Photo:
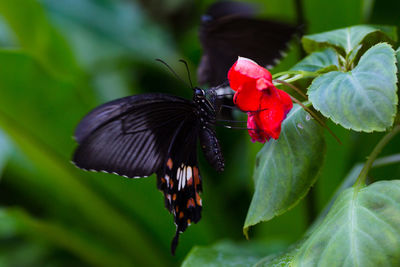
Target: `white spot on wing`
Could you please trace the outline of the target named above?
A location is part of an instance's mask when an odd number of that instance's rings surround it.
[[[177,173],[178,187],[178,191],[184,188],[188,179],[192,176],[192,169],[190,166],[186,166],[182,164],[180,168],[178,168]]]
[[[186,168],[187,170],[186,165],[182,171],[181,176],[182,185],[181,188],[183,189],[185,186],[186,180],[186,176],[185,178],[186,174]]]
[[[181,173],[181,169],[179,168],[177,169],[177,173],[178,187],[178,192],[180,190],[181,186],[181,178],[180,180]]]
[[[192,169],[189,165],[186,169],[186,180],[187,180],[191,179],[189,178],[192,177]]]

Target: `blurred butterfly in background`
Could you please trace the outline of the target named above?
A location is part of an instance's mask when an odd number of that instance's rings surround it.
[[[193,99],[189,100],[174,96],[158,93],[141,94],[122,98],[104,104],[94,109],[81,120],[75,131],[75,138],[79,145],[73,156],[73,162],[77,167],[87,170],[112,173],[130,178],[147,177],[154,173],[157,175],[157,185],[159,190],[163,192],[165,199],[165,207],[173,214],[176,227],[176,233],[171,245],[171,253],[175,253],[180,233],[184,232],[191,223],[196,223],[201,219],[202,201],[199,194],[202,190],[202,181],[199,169],[197,155],[197,144],[199,139],[206,160],[219,172],[224,170],[224,161],[214,128],[216,117],[213,90],[204,90],[193,87]]]
[[[199,35],[201,44],[203,48],[203,53],[198,70],[198,80],[200,85],[216,86],[224,83],[227,79],[227,72],[239,56],[249,58],[255,61],[262,66],[269,68],[277,64],[284,54],[283,51],[287,49],[288,44],[295,34],[299,32],[299,28],[288,24],[262,19],[254,18],[255,13],[255,6],[245,3],[226,1],[222,1],[214,4],[209,7],[205,15],[202,16]]]

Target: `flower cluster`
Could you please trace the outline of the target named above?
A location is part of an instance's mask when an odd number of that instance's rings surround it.
[[[267,141],[271,138],[277,139],[280,134],[282,121],[285,119],[287,114],[293,106],[290,96],[285,92],[276,88],[273,84],[270,72],[253,61],[247,58],[239,57],[231,68],[228,73],[228,78],[231,88],[236,91],[233,99],[235,104],[239,109],[248,114],[247,126],[253,142],[257,141],[263,143]]]

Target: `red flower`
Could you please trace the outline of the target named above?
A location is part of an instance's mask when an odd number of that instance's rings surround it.
[[[236,91],[234,98],[234,103],[240,109],[248,114],[248,120],[247,125],[252,141],[258,141],[263,143],[271,138],[277,139],[280,134],[282,121],[285,119],[287,114],[291,109],[293,105],[289,95],[285,92],[276,88],[272,82],[272,77],[269,71],[263,68],[253,61],[247,58],[239,57],[228,73],[228,78],[231,88]]]

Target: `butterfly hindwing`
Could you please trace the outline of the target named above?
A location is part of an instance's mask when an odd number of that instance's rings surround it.
[[[166,208],[173,214],[176,227],[176,233],[171,246],[171,250],[174,255],[174,253],[178,242],[179,234],[185,231],[188,226],[192,223],[197,223],[201,218],[202,203],[201,202],[200,193],[202,190],[202,184],[198,166],[197,153],[197,143],[200,124],[196,118],[188,117],[180,126],[175,134],[174,139],[172,140],[164,166],[157,174],[158,180],[158,187],[164,194]]]
[[[80,145],[76,149],[73,160],[78,167],[90,170],[110,172],[129,177],[141,177],[148,176],[160,169],[163,165],[171,142],[178,127],[193,111],[193,104],[189,101],[181,98],[160,94],[146,94],[144,95],[132,96],[107,103],[93,110],[79,124],[76,131],[76,138]]]

